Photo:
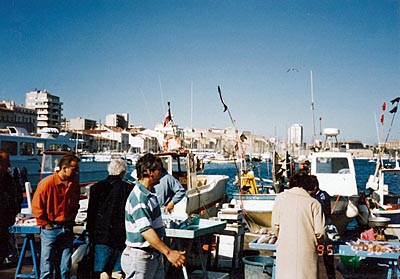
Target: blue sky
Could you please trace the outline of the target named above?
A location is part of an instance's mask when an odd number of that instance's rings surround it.
[[[376,122],[381,113],[381,105],[400,95],[400,2],[380,0],[290,1],[199,1],[49,1],[1,0],[0,8],[0,99],[12,100],[24,105],[26,92],[36,89],[45,89],[61,98],[64,105],[64,117],[71,118],[80,116],[103,121],[107,113],[129,112],[131,124],[153,128],[156,123],[163,122],[169,100],[175,123],[183,127],[206,128],[210,127],[223,128],[231,126],[228,114],[224,112],[216,90],[219,85],[238,129],[251,131],[256,134],[285,139],[288,127],[295,123],[303,124],[306,141],[310,142],[313,133],[310,86],[310,70],[313,74],[316,134],[323,128],[340,128],[340,140],[361,140],[369,145],[378,142]],[[400,119],[396,118],[389,139],[400,139]],[[385,137],[390,125],[391,114],[387,113],[382,132]],[[300,70],[287,72],[290,67]]]

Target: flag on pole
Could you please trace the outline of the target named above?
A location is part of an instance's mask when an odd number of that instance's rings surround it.
[[[395,99],[391,100],[391,104],[393,104],[397,102],[397,104],[400,100],[400,97],[396,97]]]
[[[165,116],[165,118],[163,123],[163,127],[166,127],[167,125],[170,121],[171,120],[168,114]]]
[[[398,108],[397,106],[395,107],[388,112],[392,113],[396,113]]]

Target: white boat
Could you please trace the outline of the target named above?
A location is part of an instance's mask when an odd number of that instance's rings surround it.
[[[214,155],[204,158],[204,163],[208,163],[221,164],[235,163],[239,161],[238,159],[230,157],[230,158],[227,157],[219,153],[214,153]]]
[[[311,164],[311,174],[316,176],[319,182],[320,188],[328,193],[331,197],[332,221],[336,226],[340,234],[344,232],[350,220],[357,217],[367,219],[364,217],[358,217],[359,210],[358,203],[359,198],[353,159],[350,153],[335,151],[322,151],[312,153],[309,157]],[[257,191],[250,192],[242,191],[233,195],[234,199],[232,202],[241,205],[245,214],[247,224],[252,233],[262,227],[271,227],[271,223],[272,211],[276,195],[282,190],[275,186],[280,184],[270,182],[267,188],[267,193],[262,193],[257,186],[253,188]],[[280,180],[277,174],[282,177],[282,171],[289,171],[290,166],[287,165],[288,158],[281,160],[274,157],[274,181]],[[255,176],[250,173],[250,178],[248,174],[242,177],[242,185],[246,185]],[[348,210],[349,204],[354,211],[354,216]],[[254,181],[250,185],[259,185]],[[354,210],[353,205],[356,207]]]
[[[339,234],[344,232],[350,220],[358,216],[358,203],[359,199],[354,162],[351,154],[346,152],[332,151],[325,152],[316,152],[311,154],[310,163],[311,161],[311,174],[316,176],[318,179],[320,189],[326,191],[331,197],[331,210],[332,214],[331,218],[334,225],[337,227]],[[349,205],[351,208],[353,204],[355,212],[350,212]]]
[[[400,173],[400,168],[398,159],[396,155],[395,165],[389,164],[384,164],[382,159],[377,161],[376,169],[374,175],[370,175],[365,188],[372,190],[371,198],[378,207],[371,210],[372,214],[378,217],[386,217],[391,218],[387,227],[400,228],[400,194],[391,192],[391,190],[398,190]]]
[[[197,161],[194,154],[186,150],[176,151],[162,152],[155,155],[159,156],[162,160],[164,166],[169,173],[179,180],[186,190],[187,198],[185,198],[175,205],[173,214],[179,216],[184,216],[192,214],[199,214],[203,217],[216,217],[218,209],[224,201],[225,197],[226,185],[229,177],[225,175],[213,175],[197,174]]]
[[[55,156],[55,153],[59,152],[59,157],[66,152],[75,151],[76,139],[71,138],[71,134],[65,133],[57,133],[52,137],[45,137],[29,136],[25,129],[13,127],[9,127],[10,134],[0,134],[0,149],[6,151],[9,155],[12,169],[16,167],[20,169],[26,168],[28,176],[28,180],[31,184],[34,191],[42,176],[55,171],[57,159],[51,157],[50,155]],[[80,184],[89,184],[105,178],[108,174],[107,169],[107,165],[110,160],[105,160],[99,161],[95,160],[93,156],[89,155],[81,157],[79,176]]]

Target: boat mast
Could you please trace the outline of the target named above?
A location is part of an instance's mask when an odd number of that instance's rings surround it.
[[[314,102],[313,83],[313,79],[312,70],[310,70],[311,89],[311,105],[312,115],[313,133],[313,145],[317,144],[316,143],[316,137],[315,120]]]
[[[191,139],[191,143],[190,148],[193,149],[193,129],[192,131],[193,123],[193,82],[191,82],[191,115],[190,126],[190,130],[192,134]]]

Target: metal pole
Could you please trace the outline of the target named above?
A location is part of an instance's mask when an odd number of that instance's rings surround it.
[[[310,71],[311,87],[311,105],[312,115],[313,133],[313,144],[315,145],[316,138],[315,121],[314,103],[313,90],[313,79],[312,70]]]

